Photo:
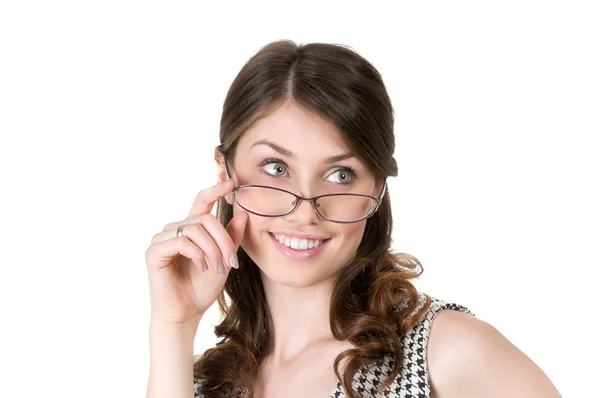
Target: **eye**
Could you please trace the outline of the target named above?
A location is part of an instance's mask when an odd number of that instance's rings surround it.
[[[286,167],[287,167],[284,163],[277,161],[272,161],[268,159],[263,162],[260,165],[267,174],[267,175],[272,176],[284,176],[286,171]]]
[[[353,182],[353,178],[357,176],[356,175],[350,168],[342,167],[344,168],[340,168],[329,175],[328,179],[330,178],[329,177],[337,175],[338,177],[338,181],[332,181],[334,182],[338,182],[342,184],[350,184]]]

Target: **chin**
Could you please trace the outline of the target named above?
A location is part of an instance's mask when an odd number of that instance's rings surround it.
[[[307,288],[316,286],[332,279],[332,277],[337,273],[330,274],[316,273],[301,271],[296,272],[291,270],[287,270],[282,268],[278,269],[273,269],[273,267],[261,267],[261,274],[263,278],[263,283],[267,282],[265,279],[270,283],[291,288]]]

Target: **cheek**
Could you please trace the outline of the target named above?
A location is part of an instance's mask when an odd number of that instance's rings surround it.
[[[354,250],[358,247],[363,235],[366,223],[367,222],[363,221],[362,222],[344,225],[342,233],[345,238],[346,243],[350,245],[351,243]]]
[[[264,231],[266,227],[265,228],[264,222],[265,218],[248,213],[248,218],[245,229],[243,238],[241,243],[241,247],[252,257],[259,253],[260,245],[261,231]]]
[[[365,221],[357,223],[349,224],[340,224],[336,232],[336,245],[332,249],[330,253],[336,264],[339,263],[342,265],[348,262],[355,255],[364,234]]]

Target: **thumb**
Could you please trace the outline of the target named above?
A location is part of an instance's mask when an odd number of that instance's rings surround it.
[[[236,253],[242,241],[245,231],[245,229],[249,216],[246,212],[241,211],[241,212],[237,214],[231,219],[226,228],[227,232],[231,237],[235,247]]]

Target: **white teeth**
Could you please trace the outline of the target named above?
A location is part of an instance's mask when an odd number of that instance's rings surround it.
[[[298,250],[299,248],[299,239],[295,237],[293,237],[290,242],[291,243],[290,246],[292,249]]]
[[[272,234],[281,244],[291,248],[295,250],[305,250],[309,249],[316,248],[323,242],[319,240],[315,240],[303,239],[301,240],[295,237],[291,238],[283,235],[278,235]]]

